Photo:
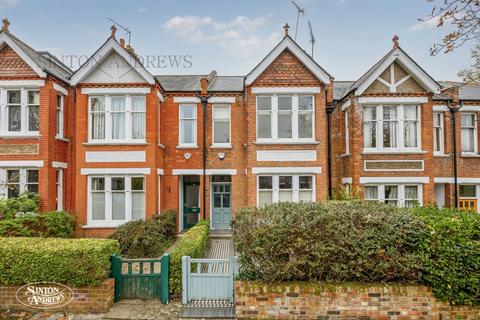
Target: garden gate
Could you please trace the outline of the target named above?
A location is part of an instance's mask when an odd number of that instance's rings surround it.
[[[112,263],[112,275],[115,279],[115,296],[114,301],[116,302],[122,299],[160,299],[163,304],[168,304],[169,300],[169,254],[164,254],[162,257],[153,259],[129,259],[123,258],[117,255],[112,255],[111,261]]]
[[[238,271],[238,267],[237,258],[232,256],[228,259],[193,259],[185,255],[182,259],[182,302],[185,306],[192,301],[219,300],[224,300],[234,304],[234,278]]]

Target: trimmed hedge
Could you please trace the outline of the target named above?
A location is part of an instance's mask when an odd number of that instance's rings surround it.
[[[440,209],[432,207],[414,208],[413,213],[427,225],[428,235],[422,248],[427,253],[427,257],[423,260],[422,275],[424,283],[432,287],[434,294],[438,297],[456,304],[465,304],[469,305],[480,304],[480,215],[473,212],[450,209]]]
[[[50,281],[77,287],[98,285],[110,275],[110,258],[113,253],[119,253],[119,246],[117,241],[100,239],[69,239],[47,238],[0,238],[0,284],[17,285],[35,282]]]
[[[4,219],[12,219],[22,214],[29,213],[39,213],[40,206],[40,202],[38,194],[26,192],[17,197],[5,199],[0,199],[0,221]]]
[[[167,210],[148,220],[140,220],[132,221],[122,225],[109,237],[119,241],[122,255],[131,258],[155,258],[161,256],[167,248],[171,246],[174,241],[176,234],[176,215],[175,211]]]
[[[209,220],[203,220],[187,231],[177,242],[170,256],[170,277],[169,282],[171,295],[179,296],[182,292],[182,256],[189,256],[192,258],[201,258],[204,256],[207,245],[209,230]]]
[[[11,219],[0,220],[0,236],[11,237],[53,237],[70,238],[74,236],[75,218],[66,212],[60,212],[54,211],[41,214],[31,214]]]
[[[244,208],[237,211],[233,229],[234,242],[241,262],[241,278],[252,280],[277,281],[324,281],[343,282],[347,281],[370,282],[401,282],[412,283],[419,282],[421,278],[421,262],[424,254],[417,249],[425,237],[425,225],[405,210],[375,202],[353,201],[331,201],[322,203],[282,203],[265,206],[261,208]]]

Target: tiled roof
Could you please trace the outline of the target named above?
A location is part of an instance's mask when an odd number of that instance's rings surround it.
[[[207,75],[163,75],[159,76],[155,76],[165,91],[178,92],[196,92],[201,90],[200,82],[202,78],[207,77]],[[244,76],[215,76],[213,80],[209,85],[208,90],[214,92],[242,92],[244,88]]]
[[[335,100],[339,100],[343,98],[347,93],[349,90],[349,89],[354,82],[355,81],[334,81],[334,85],[333,98]]]

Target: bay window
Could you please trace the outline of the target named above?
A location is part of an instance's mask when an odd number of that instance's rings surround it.
[[[257,141],[262,142],[291,142],[314,141],[314,95],[263,95],[256,98],[257,116]]]
[[[443,154],[444,152],[444,126],[443,113],[441,112],[434,112],[433,117],[433,129],[434,131],[433,135],[434,141],[434,154]]]
[[[414,207],[417,205],[421,205],[422,192],[421,185],[416,185],[398,184],[394,185],[390,184],[382,184],[378,185],[366,185],[364,188],[364,200],[379,201],[388,204],[401,207]]]
[[[179,145],[185,147],[197,147],[197,105],[179,105]]]
[[[231,119],[230,121],[231,114],[229,105],[213,105],[213,125],[212,129],[213,133],[213,146],[230,146],[230,127]]]
[[[303,202],[315,201],[314,175],[300,175],[280,174],[278,175],[257,176],[257,202],[258,206],[280,202],[290,202],[288,201],[298,202],[305,201]]]
[[[146,101],[145,96],[132,96],[128,95],[116,96],[109,96],[91,96],[89,99],[89,123],[90,127],[89,134],[89,140],[95,142],[112,142],[117,143],[144,142],[146,135]]]
[[[39,173],[37,169],[15,168],[17,169],[5,169],[5,183],[6,191],[4,195],[8,198],[16,197],[26,192],[38,193],[39,183]]]
[[[461,117],[461,139],[462,153],[472,154],[476,154],[478,152],[477,141],[477,118],[476,113],[470,113],[462,112]]]
[[[130,220],[145,219],[146,208],[145,187],[145,177],[131,176],[111,175],[113,176],[93,176],[89,177],[89,206],[88,225],[97,226],[117,226]]]
[[[418,150],[420,147],[420,123],[419,106],[415,105],[377,105],[373,106],[365,106],[363,114],[364,130],[364,147],[366,151],[401,151]]]
[[[1,116],[0,123],[0,134],[15,136],[21,136],[25,135],[32,136],[37,136],[39,132],[39,114],[40,102],[39,91],[35,89],[4,89],[0,88],[0,112]]]

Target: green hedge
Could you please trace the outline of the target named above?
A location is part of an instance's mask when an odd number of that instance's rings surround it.
[[[0,236],[11,237],[54,237],[69,238],[74,236],[75,218],[66,212],[60,212],[55,211],[41,214],[31,214],[11,219],[0,220]]]
[[[182,293],[182,256],[189,256],[193,258],[202,258],[206,250],[209,232],[209,220],[203,220],[186,232],[178,241],[171,253],[170,260],[170,279],[169,281],[171,294],[178,296]]]
[[[119,247],[118,242],[114,240],[92,239],[69,239],[47,238],[0,238],[0,284],[15,285],[37,282],[51,281],[76,287],[97,285],[107,278],[110,272],[110,256],[114,253],[119,253]]]
[[[256,208],[245,208],[237,210],[233,231],[234,242],[241,262],[241,277],[252,280],[277,281],[327,281],[342,282],[347,281],[370,282],[403,282],[412,283],[420,281],[422,254],[417,249],[424,237],[424,224],[404,210],[376,202],[352,201],[331,201],[322,203],[282,203]]]
[[[12,219],[16,217],[20,213],[39,213],[40,206],[40,202],[38,194],[26,192],[20,195],[21,196],[5,199],[0,199],[0,221],[4,219]]]
[[[428,235],[422,248],[428,255],[423,262],[422,273],[424,283],[432,287],[434,294],[438,297],[456,304],[480,304],[480,215],[472,212],[449,209],[440,209],[431,207],[413,209],[414,214],[427,224]]]
[[[159,257],[163,254],[165,250],[173,244],[176,234],[177,227],[176,224],[176,215],[175,211],[167,210],[152,218],[146,221],[142,220],[132,221],[122,225],[111,235],[111,238],[119,241],[122,255],[129,258],[154,258]]]

